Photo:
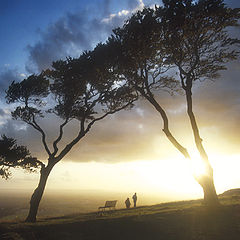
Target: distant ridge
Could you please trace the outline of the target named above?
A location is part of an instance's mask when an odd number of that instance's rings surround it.
[[[234,188],[236,189],[231,189],[226,191],[221,194],[218,195],[220,196],[227,196],[240,195],[240,188]]]

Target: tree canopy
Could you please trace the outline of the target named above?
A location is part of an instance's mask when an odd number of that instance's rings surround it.
[[[48,177],[54,165],[64,158],[69,151],[89,132],[94,123],[114,113],[126,108],[133,106],[133,102],[137,99],[137,94],[122,83],[122,81],[114,70],[114,62],[112,62],[109,53],[115,49],[104,44],[99,44],[93,51],[85,52],[78,58],[70,58],[53,62],[51,69],[46,70],[38,75],[32,75],[20,82],[12,82],[7,92],[6,98],[8,103],[15,103],[15,109],[12,113],[12,117],[23,121],[31,126],[40,133],[42,143],[48,156],[46,166],[42,161],[40,181],[38,186],[32,195],[29,214],[26,220],[32,222],[36,221],[37,210],[45,188]],[[50,144],[47,138],[47,132],[42,128],[40,119],[48,118],[52,114],[56,116],[63,122],[59,126],[58,135]],[[64,134],[64,127],[69,124],[73,120],[77,121],[76,134],[66,143],[60,145],[62,139]]]
[[[197,1],[187,0],[163,0],[164,6],[156,9],[156,14],[158,17],[158,21],[162,29],[163,42],[167,55],[167,60],[178,68],[182,86],[185,89],[192,81],[210,79],[215,78],[219,76],[219,70],[226,70],[226,63],[237,58],[239,54],[239,50],[236,46],[240,44],[240,40],[231,36],[230,27],[234,27],[239,26],[238,21],[240,17],[240,10],[226,7],[222,0],[201,0]]]
[[[32,157],[27,147],[18,145],[17,144],[15,139],[6,137],[5,135],[2,135],[0,141],[0,176],[5,179],[8,179],[11,175],[11,169],[14,168],[21,168],[29,172],[34,172],[41,166],[41,162],[34,157]]]

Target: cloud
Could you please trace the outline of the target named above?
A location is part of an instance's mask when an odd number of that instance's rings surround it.
[[[39,30],[40,39],[36,44],[27,46],[27,50],[29,54],[28,61],[26,65],[26,70],[31,73],[38,72],[51,66],[52,61],[69,56],[76,57],[80,55],[82,51],[92,49],[99,41],[105,41],[110,34],[113,28],[122,25],[127,16],[136,10],[141,9],[144,5],[142,0],[136,1],[128,1],[128,5],[131,9],[123,9],[116,13],[110,13],[109,7],[110,5],[110,0],[105,0],[103,4],[95,6],[95,8],[91,7],[75,13],[68,13],[51,25],[44,31]]]
[[[3,127],[9,120],[11,118],[10,114],[11,113],[6,110],[1,108],[0,109],[0,129],[2,125]],[[0,135],[1,135],[3,134],[0,130]]]
[[[162,159],[172,157],[182,156],[170,143],[162,131],[163,125],[161,117],[157,111],[147,102],[141,99],[132,110],[122,111],[94,124],[90,131],[70,152],[63,161],[69,160],[79,162],[87,162],[91,161],[104,162],[125,162],[137,160],[156,159]],[[240,101],[239,94],[240,86],[238,82],[239,70],[238,62],[229,65],[229,71],[222,72],[222,76],[214,82],[208,81],[196,83],[193,98],[193,108],[199,127],[204,146],[208,152],[215,152],[221,154],[238,154],[240,142],[239,133],[240,111]],[[167,112],[169,119],[169,127],[173,134],[181,144],[189,149],[196,149],[194,142],[193,136],[186,110],[185,95],[180,95],[172,96],[162,92],[156,95],[159,102]],[[47,156],[44,151],[39,133],[29,126],[24,126],[20,121],[8,121],[5,125],[0,128],[0,132],[20,140],[20,144],[27,145],[33,154],[43,160],[47,160]],[[46,130],[47,136],[47,141],[50,143],[57,136],[59,120],[53,117],[46,117],[48,118],[38,120],[41,126]],[[62,147],[70,141],[77,134],[78,124],[73,122],[70,126],[64,129],[64,135]]]
[[[209,139],[209,143],[214,143],[214,147],[220,151],[226,151],[234,153],[238,153],[240,143],[238,122],[240,122],[240,96],[239,98],[240,86],[239,81],[240,67],[239,60],[228,64],[228,71],[221,71],[221,76],[219,79],[215,79],[213,82],[207,81],[203,83],[196,89],[194,101],[196,105],[196,112],[198,115],[199,122],[203,130],[204,134],[210,135]]]
[[[102,5],[88,7],[80,12],[68,13],[53,23],[44,31],[38,29],[40,39],[36,44],[27,46],[29,57],[26,68],[29,73],[38,72],[50,66],[52,61],[60,58],[64,58],[70,55],[74,57],[78,56],[83,50],[93,48],[97,42],[106,40],[113,28],[123,24],[124,20],[134,11],[143,7],[143,0],[133,1],[127,1],[128,9],[123,9],[115,13],[110,12],[110,7],[111,1],[105,0]],[[1,132],[20,140],[21,144],[27,145],[33,153],[44,159],[46,156],[42,147],[41,140],[38,132],[25,124],[18,121],[10,120],[10,114],[3,122],[0,127]],[[85,161],[94,160],[100,146],[108,147],[105,143],[112,142],[114,146],[118,146],[118,136],[124,135],[123,139],[127,136],[126,132],[119,133],[113,126],[109,135],[110,138],[105,137],[106,132],[102,131],[98,132],[99,138],[94,134],[90,134],[91,147],[97,151],[91,151],[93,155],[86,154],[90,146],[89,143],[84,144],[85,140],[78,144],[85,146],[82,148],[84,158],[80,161]],[[25,74],[21,74],[16,70],[10,70],[8,65],[0,75],[1,83],[1,89],[6,89],[9,84],[14,80],[19,80],[27,76]],[[57,120],[50,118],[47,121],[41,120],[41,125],[46,129],[48,141],[51,142],[56,136],[57,130],[56,126]],[[74,125],[68,129],[63,140],[63,144],[68,142],[76,132]],[[143,124],[136,124],[137,131],[142,132],[144,128]],[[107,153],[109,159],[113,159],[111,150]],[[74,153],[79,154],[79,149],[76,147]],[[119,122],[117,117],[115,123],[117,127]],[[135,141],[134,145],[140,145],[139,141]],[[110,19],[106,23],[102,19]],[[102,124],[107,128],[108,120],[106,125]],[[133,127],[135,122],[131,121]],[[118,152],[114,151],[115,155]],[[125,116],[123,114],[118,116]],[[138,149],[144,149],[142,147]]]
[[[5,91],[11,83],[13,81],[17,81],[21,79],[21,77],[17,69],[12,69],[8,67],[3,68],[2,71],[0,73],[0,98],[4,97],[5,93]]]
[[[227,6],[231,7],[232,8],[239,8],[239,1],[237,0],[226,0],[225,2]]]
[[[139,102],[135,108],[130,111],[122,111],[103,120],[98,122],[92,127],[90,132],[70,151],[64,159],[64,161],[68,160],[79,162],[99,161],[100,162],[121,162],[138,160],[143,159],[154,159],[168,155],[168,149],[165,144],[169,144],[166,139],[162,136],[161,124],[161,120],[154,110],[143,102]],[[41,136],[36,130],[20,121],[9,120],[2,125],[0,125],[0,132],[10,137],[17,139],[19,144],[27,145],[33,155],[46,162],[47,156],[41,142]],[[49,118],[49,116],[44,119],[37,119],[37,120],[41,127],[45,130],[48,143],[51,149],[51,143],[57,137],[59,130],[59,125],[61,121],[53,116]],[[62,142],[59,146],[60,149],[75,137],[79,128],[79,124],[76,122],[72,122],[69,126],[64,129],[64,135]]]
[[[2,109],[0,109],[0,117],[4,117],[6,114],[6,112]]]
[[[90,131],[71,151],[64,159],[63,162],[69,160],[79,162],[87,162],[91,161],[106,162],[119,162],[152,159],[164,159],[170,156],[177,157],[182,156],[171,144],[162,131],[163,123],[160,114],[154,109],[152,105],[144,100],[140,100],[132,110],[122,111],[94,124]],[[220,78],[214,81],[196,82],[193,94],[193,108],[199,127],[204,146],[208,152],[216,152],[220,154],[238,154],[240,142],[239,133],[240,111],[240,97],[239,99],[240,86],[238,80],[240,70],[240,66],[238,60],[228,65],[228,71],[222,71]],[[185,148],[196,150],[191,127],[186,111],[185,95],[179,95],[171,96],[165,92],[159,92],[156,96],[158,101],[166,111],[169,118],[169,127],[175,137]],[[15,121],[9,120],[9,114],[8,119],[4,120],[4,124],[0,125],[0,132],[14,138],[18,139],[20,144],[27,145],[34,156],[37,156],[45,162],[47,156],[41,142],[40,134],[32,128],[19,121]],[[38,119],[39,123],[46,132],[48,144],[57,137],[59,120],[54,117],[46,117],[46,119]],[[64,135],[63,142],[59,145],[62,147],[70,141],[77,134],[78,124],[73,122],[70,126],[64,129]]]

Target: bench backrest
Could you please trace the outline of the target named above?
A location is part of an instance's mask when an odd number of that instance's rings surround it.
[[[106,201],[105,206],[106,207],[115,207],[117,202],[117,200],[113,200],[115,201]]]

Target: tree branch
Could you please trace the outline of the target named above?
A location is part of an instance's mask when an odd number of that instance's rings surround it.
[[[61,141],[63,134],[63,129],[65,125],[69,122],[69,118],[65,118],[67,119],[60,125],[59,130],[59,135],[57,139],[53,142],[53,146],[54,150],[52,154],[52,156],[55,156],[58,151],[58,149],[57,145],[59,142],[60,141]]]
[[[35,117],[33,113],[32,115],[32,119],[33,123],[29,122],[28,123],[41,133],[42,137],[42,142],[46,151],[47,152],[50,157],[51,155],[51,153],[47,145],[46,141],[46,137],[45,133],[41,127],[39,126],[35,120]]]
[[[80,130],[76,138],[75,138],[68,144],[65,147],[61,152],[55,159],[55,163],[59,162],[72,148],[74,145],[78,143],[81,139],[82,138],[88,133],[94,123],[100,120],[101,120],[107,116],[111,114],[113,114],[127,107],[133,103],[136,99],[133,99],[133,100],[129,102],[125,105],[113,111],[110,111],[97,118],[96,118],[90,122],[86,128],[85,130],[84,128],[85,118],[82,119],[80,123]]]
[[[133,102],[137,100],[138,99],[133,99],[133,100],[129,102],[125,105],[119,108],[112,111],[110,111],[104,114],[100,117],[96,118],[90,122],[85,130],[85,133],[87,133],[95,122],[100,120],[104,118],[109,115],[113,114],[119,111],[124,109],[129,106],[132,105]]]
[[[61,160],[72,148],[73,146],[79,142],[79,140],[85,136],[85,132],[83,130],[82,132],[82,127],[81,127],[79,132],[77,136],[78,137],[75,137],[69,144],[68,143],[56,158],[55,156],[54,164],[55,164]],[[81,124],[82,126],[82,123]]]
[[[190,156],[186,148],[185,148],[174,138],[169,129],[168,122],[168,118],[165,112],[155,99],[149,88],[147,88],[148,94],[146,94],[144,90],[139,87],[137,87],[137,90],[149,101],[160,114],[162,118],[163,122],[163,131],[171,143],[183,154],[185,158],[190,158]]]

